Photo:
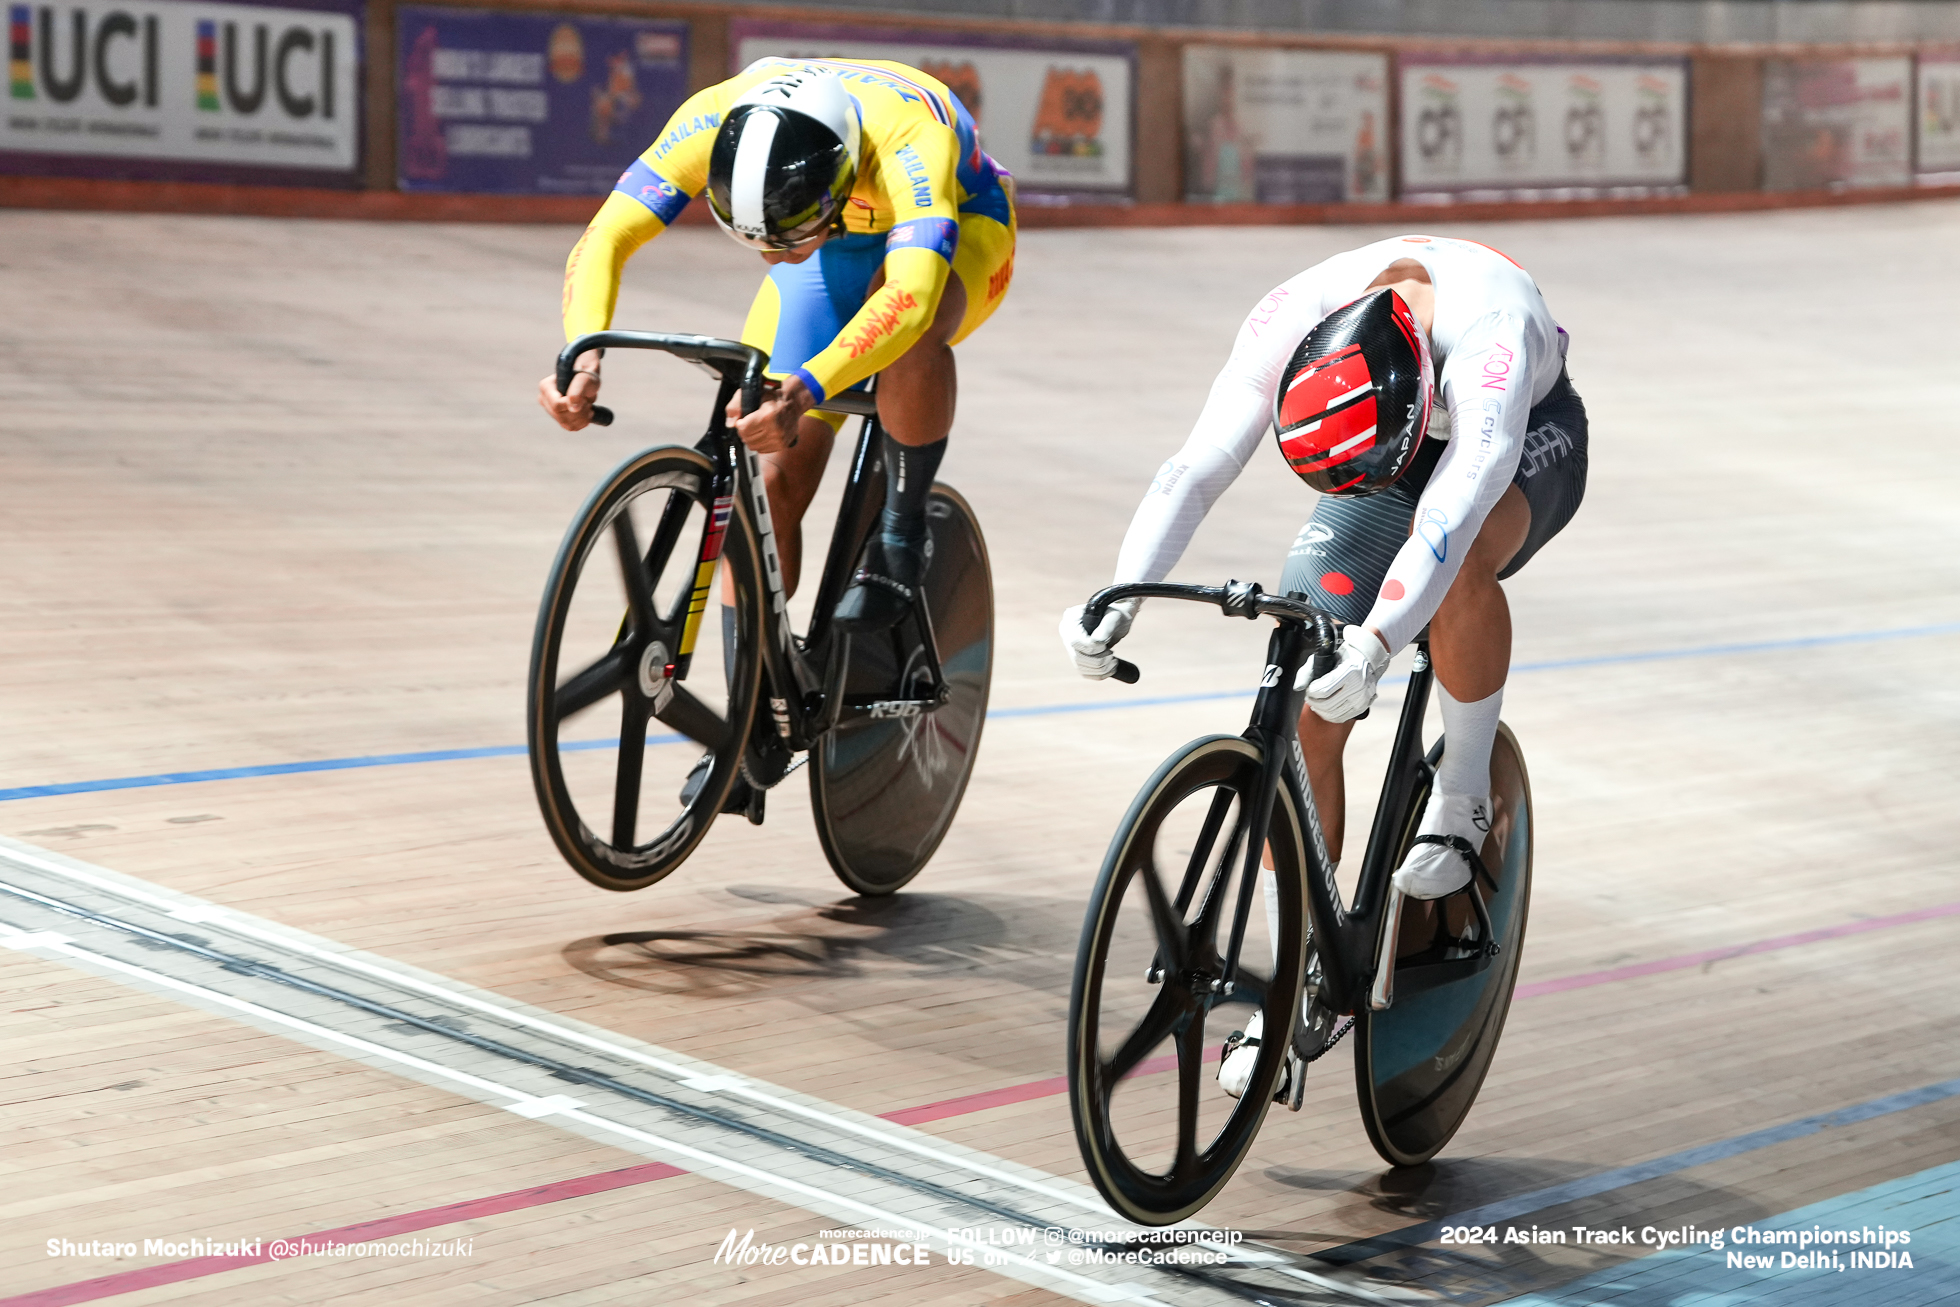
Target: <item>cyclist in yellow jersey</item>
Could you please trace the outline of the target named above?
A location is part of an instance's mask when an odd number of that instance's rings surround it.
[[[880,631],[902,616],[922,575],[926,499],[953,420],[957,382],[951,349],[993,314],[1011,281],[1015,239],[1012,178],[981,150],[972,117],[942,82],[892,61],[768,59],[690,98],[610,194],[567,260],[563,323],[568,338],[609,327],[624,262],[705,190],[718,223],[772,265],[749,311],[742,340],[769,351],[775,385],[756,413],[744,415],[731,403],[730,419],[741,439],[761,456],[787,587],[793,593],[800,565],[800,521],[816,490],[840,419],[810,412],[814,405],[879,373],[877,401],[886,436],[887,496],[880,527],[834,616],[847,630]],[[540,403],[568,431],[586,426],[601,385],[598,353],[588,351],[564,394],[550,376],[540,382]]]

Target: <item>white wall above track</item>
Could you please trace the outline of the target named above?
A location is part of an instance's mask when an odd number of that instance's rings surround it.
[[[872,12],[1155,26],[1393,35],[1510,38],[1819,43],[1960,39],[1960,0],[1475,0],[1159,0],[828,0],[827,7]]]

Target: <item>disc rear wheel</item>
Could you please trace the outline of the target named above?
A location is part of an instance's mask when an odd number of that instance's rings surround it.
[[[943,702],[923,710],[845,717],[815,745],[811,769],[812,804],[821,845],[838,878],[860,895],[889,895],[911,880],[933,855],[954,818],[973,768],[986,713],[993,653],[993,607],[990,568],[984,539],[969,504],[952,488],[937,485],[927,505],[929,549],[923,586],[925,608],[945,690]],[[925,631],[916,614],[909,614],[888,632],[844,638],[844,702],[915,701],[933,690]]]
[[[1433,901],[1405,900],[1398,941],[1393,1004],[1383,1011],[1362,1010],[1357,1024],[1355,1069],[1362,1113],[1372,1143],[1385,1161],[1404,1166],[1426,1162],[1446,1144],[1467,1117],[1495,1054],[1515,983],[1528,912],[1533,840],[1530,789],[1522,752],[1508,727],[1500,725],[1491,758],[1492,823],[1479,854],[1496,883],[1477,878],[1468,890]],[[1394,863],[1399,866],[1413,839],[1428,795],[1424,786],[1413,796]],[[1469,894],[1480,897],[1489,921],[1489,938]],[[1475,955],[1494,946],[1481,968]]]

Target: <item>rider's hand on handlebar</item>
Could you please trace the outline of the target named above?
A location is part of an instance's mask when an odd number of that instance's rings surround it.
[[[1086,605],[1077,605],[1066,610],[1060,624],[1061,638],[1079,674],[1088,679],[1106,679],[1114,673],[1120,660],[1109,650],[1129,632],[1141,600],[1125,598],[1111,605],[1094,631],[1087,631],[1082,623]]]
[[[1307,685],[1307,706],[1319,717],[1330,723],[1347,722],[1368,710],[1375,697],[1378,683],[1390,660],[1390,654],[1384,643],[1372,629],[1357,624],[1346,626],[1337,662],[1331,670]]]
[[[779,383],[769,383],[762,402],[754,412],[746,415],[742,414],[742,398],[739,393],[730,399],[726,412],[727,420],[743,443],[758,454],[779,453],[798,444],[800,418],[814,406],[815,398],[799,377],[792,375]]]
[[[569,391],[560,393],[554,375],[543,378],[539,384],[539,401],[542,408],[565,430],[574,431],[582,429],[591,423],[593,406],[600,389],[600,353],[596,350],[589,350],[579,356]]]

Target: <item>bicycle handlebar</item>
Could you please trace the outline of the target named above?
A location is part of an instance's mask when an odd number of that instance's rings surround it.
[[[585,334],[566,345],[556,359],[556,380],[560,394],[568,392],[579,356],[591,349],[628,348],[660,350],[699,364],[741,388],[743,413],[753,412],[761,403],[769,354],[759,349],[733,340],[695,335],[610,330]],[[876,400],[865,391],[845,391],[814,407],[848,415],[875,416]],[[611,409],[594,404],[591,418],[596,425],[610,426],[615,415]]]
[[[1300,600],[1264,592],[1256,582],[1232,581],[1221,587],[1165,583],[1126,583],[1109,586],[1093,595],[1085,606],[1082,620],[1086,631],[1094,631],[1112,604],[1129,598],[1169,598],[1216,604],[1224,614],[1254,620],[1262,615],[1312,624],[1324,653],[1335,646],[1335,626],[1341,620]],[[1140,678],[1140,669],[1130,661],[1118,658],[1113,678],[1132,685]]]

